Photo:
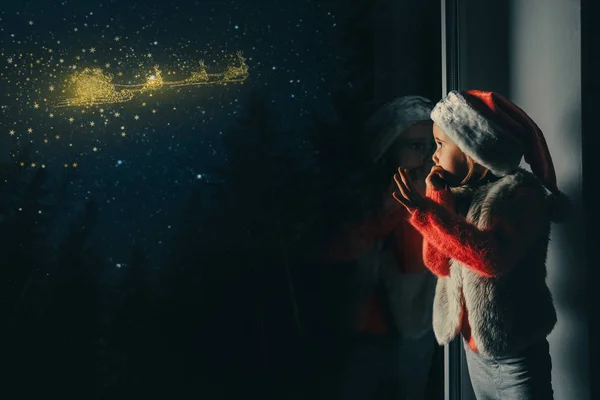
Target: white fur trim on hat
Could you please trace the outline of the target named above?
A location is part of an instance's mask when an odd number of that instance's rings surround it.
[[[464,97],[456,91],[452,91],[436,105],[431,113],[431,118],[448,137],[466,154],[479,164],[489,169],[494,175],[503,176],[514,172],[519,166],[524,150],[523,144],[511,134],[505,131],[473,109]]]
[[[390,147],[394,141],[412,125],[415,123],[423,121],[430,121],[430,114],[434,104],[428,99],[421,96],[411,95],[409,96],[403,96],[385,105],[372,116],[367,123],[367,133],[372,136],[372,143],[371,156],[374,162],[379,161]]]

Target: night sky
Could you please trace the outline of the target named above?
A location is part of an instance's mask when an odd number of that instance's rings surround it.
[[[336,38],[343,2],[295,0],[149,1],[4,1],[0,14],[0,161],[22,164],[22,174],[31,174],[38,168],[48,168],[50,182],[57,185],[67,177],[69,198],[63,224],[91,197],[100,206],[100,222],[95,231],[95,239],[115,263],[126,259],[134,241],[139,241],[158,253],[175,226],[192,187],[211,175],[211,168],[226,162],[220,140],[243,110],[245,97],[255,89],[270,101],[282,124],[298,138],[308,128],[309,116],[316,111],[325,112],[330,105],[331,82],[336,76],[344,58]],[[78,96],[78,88],[89,93],[85,82],[96,84],[95,104],[88,104],[92,97]],[[33,154],[25,165],[20,151],[27,142],[32,145]],[[245,63],[247,75],[227,75],[228,68],[239,68]],[[206,81],[189,79],[203,70],[211,77]],[[164,83],[151,86],[162,78]],[[118,94],[124,88],[125,97]]]

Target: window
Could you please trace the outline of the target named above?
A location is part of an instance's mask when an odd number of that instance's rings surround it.
[[[375,261],[363,262],[362,255],[339,266],[323,262],[324,247],[343,229],[374,217],[398,164],[395,153],[386,156],[391,168],[373,170],[374,133],[365,128],[376,113],[401,96],[418,95],[437,101],[441,92],[440,6],[438,1],[183,0],[35,1],[7,3],[0,12],[0,312],[6,328],[0,331],[8,384],[2,391],[18,390],[26,398],[58,392],[64,398],[158,398],[262,396],[272,398],[316,398],[335,393],[345,383],[348,390],[397,391],[399,377],[416,371],[396,355],[408,348],[397,331],[391,340],[373,334],[358,345],[350,340],[359,330],[355,322],[360,311],[377,303],[388,333],[395,332],[390,296]],[[440,399],[442,386],[441,352],[430,335],[425,341],[430,365],[412,378],[431,389],[430,398]],[[366,251],[390,254],[392,233],[388,232]],[[358,274],[367,264],[372,286],[356,287]],[[359,361],[361,356],[386,365],[380,370]],[[396,127],[394,117],[384,115],[382,130]],[[355,367],[365,379],[352,381]]]

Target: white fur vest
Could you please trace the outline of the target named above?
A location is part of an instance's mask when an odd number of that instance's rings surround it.
[[[546,276],[545,264],[550,234],[550,218],[548,217],[535,242],[515,267],[501,276],[494,278],[487,278],[469,269],[458,261],[450,259],[450,276],[438,278],[434,302],[433,321],[435,335],[440,344],[447,344],[459,333],[464,307],[468,310],[468,317],[472,335],[481,354],[490,357],[499,357],[514,354],[531,344],[546,337],[552,330],[557,320],[551,294],[545,282]],[[476,188],[460,187],[452,190],[455,196],[457,212],[465,216],[468,221],[483,229],[490,226],[496,210],[513,196],[519,188],[527,188],[537,190],[545,197],[546,191],[534,175],[520,168],[517,172]]]

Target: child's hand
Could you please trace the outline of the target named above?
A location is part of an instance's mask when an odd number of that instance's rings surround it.
[[[393,197],[411,213],[413,213],[423,205],[424,201],[422,196],[416,189],[414,185],[407,169],[398,168],[398,174],[394,174],[394,179],[399,190],[399,193],[394,191]]]
[[[438,166],[433,166],[429,174],[426,179],[426,184],[427,188],[435,191],[439,191],[444,190],[447,186],[447,173],[442,167]]]

